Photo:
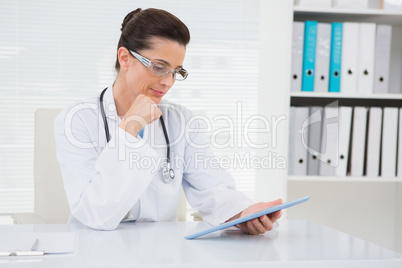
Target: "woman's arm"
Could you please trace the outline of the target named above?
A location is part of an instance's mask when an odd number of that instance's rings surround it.
[[[93,137],[99,137],[98,118],[85,118],[78,112],[70,119],[66,119],[66,111],[57,117],[55,121],[55,135],[57,146],[57,154],[63,177],[64,185],[72,216],[84,224],[95,229],[111,230],[116,228],[134,205],[139,206],[138,201],[140,197],[155,176],[150,169],[140,169],[134,165],[130,165],[129,157],[132,152],[149,157],[160,158],[158,154],[144,142],[138,147],[138,143],[143,141],[135,138],[119,128],[117,133],[102,151],[98,145],[100,140]],[[91,145],[84,148],[79,144]],[[78,141],[78,144],[71,141]]]

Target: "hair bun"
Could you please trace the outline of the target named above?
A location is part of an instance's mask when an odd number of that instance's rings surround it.
[[[127,24],[137,13],[141,12],[141,8],[137,8],[137,9],[127,14],[123,21],[121,29],[122,32],[123,30]]]

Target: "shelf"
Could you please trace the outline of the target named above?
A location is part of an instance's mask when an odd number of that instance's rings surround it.
[[[400,10],[395,10],[373,9],[356,9],[334,8],[322,8],[306,7],[294,6],[292,10],[296,13],[305,13],[309,14],[322,13],[334,15],[338,16],[339,15],[345,14],[362,15],[366,15],[397,16],[402,16],[402,11]]]
[[[367,96],[354,94],[335,93],[335,92],[331,93],[327,92],[328,93],[312,92],[291,92],[290,95],[292,97],[300,97],[305,98],[303,97],[314,98],[343,98],[364,99],[373,99],[394,100],[402,100],[402,94],[379,94],[365,95]]]
[[[367,9],[365,10],[343,9],[335,8],[315,8],[297,7],[293,7],[294,15],[294,20],[297,21],[314,20],[322,22],[332,22],[336,21],[345,22],[345,21],[352,22],[371,22],[379,24],[388,24],[398,26],[402,26],[402,11],[398,10]]]
[[[357,106],[380,107],[402,107],[402,94],[378,94],[366,95],[368,96],[354,94],[332,93],[305,92],[304,92],[291,92],[290,94],[292,106],[325,106],[338,100],[338,106]]]
[[[288,176],[288,181],[300,181],[329,182],[364,182],[362,183],[370,182],[391,183],[398,183],[402,182],[402,178],[398,177],[353,177],[347,176],[343,177],[325,176]]]

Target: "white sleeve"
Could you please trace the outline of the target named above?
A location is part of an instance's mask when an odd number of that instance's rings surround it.
[[[186,165],[184,169],[183,180],[183,189],[191,206],[198,211],[205,221],[215,226],[225,222],[233,216],[237,214],[253,204],[253,201],[246,197],[243,193],[236,190],[234,181],[231,175],[224,169],[215,165],[211,166],[210,160],[215,157],[210,147],[204,148],[197,148],[197,145],[210,144],[208,138],[203,133],[195,131],[190,134],[187,138],[184,158]],[[192,130],[201,129],[197,121],[192,121],[195,123],[191,127]]]
[[[149,145],[125,132],[119,128],[118,133],[107,145],[101,153],[96,146],[83,148],[71,142],[72,138],[86,144],[94,144],[84,120],[77,115],[72,119],[70,135],[66,131],[64,116],[60,114],[56,119],[54,128],[57,147],[57,155],[63,177],[64,185],[72,216],[84,224],[94,229],[111,230],[115,229],[131,209],[135,206],[139,207],[139,198],[145,191],[156,174],[152,169],[140,169],[135,165],[130,165],[129,156],[134,152],[138,155],[158,158],[160,157]],[[141,142],[141,146],[132,146]],[[118,146],[110,146],[114,144]]]

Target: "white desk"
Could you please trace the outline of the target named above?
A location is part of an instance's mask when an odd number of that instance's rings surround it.
[[[204,222],[150,223],[146,222],[121,224],[116,231],[95,231],[80,225],[12,225],[0,226],[0,232],[62,232],[69,231],[78,233],[78,241],[76,250],[74,254],[57,255],[48,255],[37,257],[0,257],[0,267],[69,267],[170,267],[253,267],[323,267],[327,268],[336,267],[402,267],[402,255],[393,252],[329,228],[311,222],[299,220],[285,221],[281,220],[279,229],[257,236],[246,235],[236,231],[227,231],[219,232],[194,240],[184,240],[185,235],[207,227]]]

